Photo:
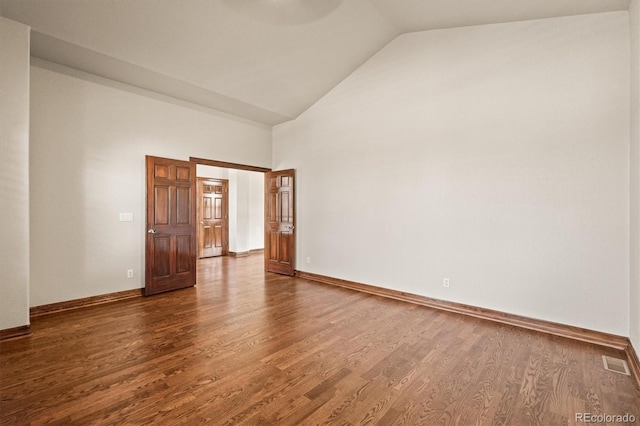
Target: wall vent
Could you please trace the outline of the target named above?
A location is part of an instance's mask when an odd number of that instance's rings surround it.
[[[604,368],[609,371],[615,372],[621,374],[630,375],[629,367],[626,361],[624,360],[606,356],[602,355],[603,360]]]

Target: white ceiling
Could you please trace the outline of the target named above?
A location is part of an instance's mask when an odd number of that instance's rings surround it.
[[[630,0],[0,0],[0,15],[32,26],[32,56],[45,60],[267,124],[276,124],[296,117],[397,36],[406,32],[624,10],[628,9]]]

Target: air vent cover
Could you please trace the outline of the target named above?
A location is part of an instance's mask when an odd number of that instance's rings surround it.
[[[606,356],[602,355],[603,360],[604,368],[609,371],[615,372],[621,374],[630,375],[629,367],[626,361],[624,360]]]

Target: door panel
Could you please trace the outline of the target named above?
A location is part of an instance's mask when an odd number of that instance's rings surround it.
[[[214,243],[213,242],[214,239],[213,234],[213,228],[210,226],[205,226],[201,227],[201,236],[200,241],[201,239],[201,249],[208,249],[212,248]]]
[[[228,255],[228,180],[218,179],[198,178],[198,220],[199,224],[198,231],[199,236],[198,255],[201,258]]]
[[[195,260],[196,252],[196,229],[195,192],[196,188],[195,163],[156,157],[147,156],[147,219],[145,295],[150,295],[166,291],[193,286],[196,282]]]
[[[176,238],[177,252],[177,267],[176,269],[178,273],[186,272],[189,270],[191,261],[192,249],[191,251],[192,239],[188,236],[179,236]]]
[[[223,202],[222,198],[217,198],[214,200],[215,208],[215,214],[213,215],[213,219],[222,219],[222,206]]]
[[[154,188],[155,195],[154,206],[154,219],[153,223],[157,225],[169,225],[169,212],[170,208],[169,201],[169,192],[170,188],[167,186],[162,186],[156,185]]]
[[[202,202],[202,218],[205,219],[213,219],[213,216],[212,199],[208,197],[202,198],[201,196]]]
[[[191,198],[191,187],[176,187],[177,202],[177,206],[176,223],[179,225],[187,225],[191,223],[191,215],[193,211],[192,203]]]
[[[154,248],[153,246],[154,261],[154,272],[156,277],[167,277],[170,273],[170,241],[169,237],[157,236],[153,238]]]
[[[294,170],[267,172],[265,178],[265,271],[289,275],[294,275],[295,269],[295,225]]]
[[[186,167],[178,166],[176,168],[176,175],[177,175],[176,179],[179,181],[191,181],[192,177],[192,172],[190,167]]]
[[[217,248],[221,248],[223,245],[222,236],[223,232],[222,231],[222,226],[216,225],[218,226],[214,226],[213,238],[214,244],[213,242],[213,247]]]

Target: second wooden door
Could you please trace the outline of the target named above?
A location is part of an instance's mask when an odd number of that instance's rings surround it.
[[[265,180],[265,271],[294,276],[295,270],[295,211],[294,186],[295,170],[289,170],[266,172]]]
[[[198,178],[198,256],[201,258],[228,255],[228,180],[217,179]]]

